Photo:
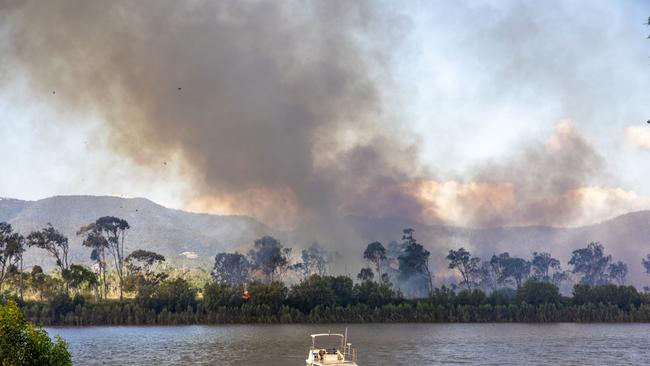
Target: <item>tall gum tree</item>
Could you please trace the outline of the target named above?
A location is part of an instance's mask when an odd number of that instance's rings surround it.
[[[22,258],[22,254],[25,250],[24,237],[14,231],[11,225],[5,222],[1,222],[0,225],[0,292],[10,267],[15,267]],[[21,277],[22,275],[22,267],[21,269]]]
[[[90,259],[96,262],[98,274],[101,282],[99,298],[107,299],[108,287],[108,283],[106,277],[107,268],[106,253],[109,243],[99,230],[95,222],[93,222],[79,229],[77,235],[83,238],[82,245],[91,249]]]
[[[105,237],[108,244],[108,250],[112,255],[116,272],[118,277],[119,285],[120,300],[123,300],[124,278],[124,261],[125,257],[124,252],[124,242],[130,227],[127,221],[123,219],[111,216],[107,216],[101,217],[95,222],[98,231]]]
[[[57,230],[48,222],[47,226],[40,230],[34,231],[27,236],[27,245],[30,247],[36,247],[47,251],[55,260],[57,267],[59,267],[61,274],[65,284],[65,290],[68,291],[68,284],[67,277],[69,266],[68,260],[69,246],[68,238]]]

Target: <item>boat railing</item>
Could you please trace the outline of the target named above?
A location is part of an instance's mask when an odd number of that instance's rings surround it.
[[[346,346],[345,344],[344,350],[345,360],[347,361],[351,361],[355,363],[357,362],[357,356],[356,349],[351,347],[350,343],[349,345],[348,343]]]

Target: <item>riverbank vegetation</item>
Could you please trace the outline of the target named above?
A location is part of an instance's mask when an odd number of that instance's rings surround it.
[[[24,309],[27,319],[42,325],[152,325],[175,324],[375,322],[650,322],[650,295],[626,285],[627,265],[606,254],[604,246],[593,242],[572,252],[567,270],[549,253],[532,253],[530,259],[513,256],[506,252],[495,254],[486,259],[476,257],[464,248],[449,251],[446,257],[448,269],[457,273],[457,280],[435,288],[429,252],[416,238],[414,230],[404,229],[400,242],[394,241],[385,246],[379,242],[369,243],[358,255],[366,264],[355,277],[329,274],[339,255],[316,243],[301,251],[299,257],[273,237],[265,236],[255,241],[249,253],[227,252],[216,254],[212,271],[203,278],[170,268],[161,254],[141,249],[126,253],[124,245],[130,225],[125,220],[113,217],[103,217],[79,229],[78,234],[84,246],[88,248],[91,265],[68,262],[69,240],[51,225],[24,236],[14,232],[9,224],[0,223],[0,289],[3,299],[13,298]],[[40,266],[22,269],[22,254],[29,248],[37,248],[50,254],[55,269],[47,275]],[[564,297],[558,288],[572,286],[572,292]],[[641,261],[650,272],[650,256]]]
[[[202,290],[202,298],[197,298],[197,289],[192,289],[186,281],[178,279],[161,284],[159,290],[127,300],[87,301],[82,296],[69,297],[64,294],[55,297],[46,302],[27,301],[22,303],[29,319],[43,325],[166,325],[201,324],[258,323],[390,322],[650,322],[650,295],[638,293],[632,286],[604,285],[576,285],[572,298],[562,296],[553,284],[529,280],[517,290],[503,289],[486,294],[480,289],[455,291],[447,287],[436,288],[428,298],[406,299],[390,287],[368,281],[354,285],[349,277],[314,276],[288,288],[280,282],[250,284],[246,290],[251,294],[247,301],[243,297],[244,286],[233,287],[216,283],[207,284]]]

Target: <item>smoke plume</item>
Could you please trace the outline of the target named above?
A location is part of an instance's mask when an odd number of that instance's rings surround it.
[[[575,193],[596,178],[601,178],[603,174],[604,161],[594,148],[575,128],[568,120],[558,125],[553,136],[546,143],[532,142],[510,160],[488,163],[476,169],[476,181],[492,184],[500,184],[507,183],[511,185],[516,204],[500,213],[491,210],[491,206],[480,207],[472,215],[480,226],[495,226],[509,224],[529,225],[533,224],[558,225],[574,221],[582,215],[581,206],[583,196]]]
[[[630,195],[589,185],[603,174],[604,161],[591,145],[568,121],[561,124],[547,142],[534,141],[500,161],[480,163],[462,178],[448,182],[433,175],[421,162],[419,141],[405,129],[399,105],[391,96],[393,59],[410,28],[409,18],[384,3],[329,1],[306,2],[234,1],[79,1],[73,0],[31,1],[0,0],[0,10],[8,43],[1,58],[0,81],[24,74],[36,99],[48,97],[66,109],[100,117],[111,149],[143,166],[156,167],[175,161],[193,188],[186,209],[205,212],[248,214],[276,227],[291,228],[302,222],[335,228],[326,223],[342,216],[397,217],[428,223],[447,223],[483,226],[543,224],[558,225],[574,222],[583,214],[583,202],[590,197],[603,197],[601,211],[606,213],[608,202],[623,202]]]
[[[400,187],[419,174],[416,148],[394,121],[397,113],[384,93],[392,85],[387,69],[407,22],[400,16],[364,2],[339,2],[141,1],[96,2],[57,0],[48,2],[18,1],[0,5],[10,21],[9,32],[12,67],[27,73],[35,95],[56,95],[57,102],[84,113],[98,113],[106,122],[104,133],[109,135],[112,149],[142,164],[159,165],[176,155],[195,184],[196,196],[190,207],[216,210],[237,207],[244,213],[257,212],[259,217],[287,225],[297,217],[308,218],[332,216],[342,210],[366,213],[370,210],[415,217],[421,208],[417,199]]]

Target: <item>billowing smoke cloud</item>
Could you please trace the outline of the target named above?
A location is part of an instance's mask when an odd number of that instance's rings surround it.
[[[491,163],[477,168],[476,181],[493,184],[508,183],[512,185],[513,193],[517,203],[513,208],[500,215],[491,210],[491,206],[484,206],[473,215],[482,226],[496,226],[508,223],[514,223],[522,225],[539,224],[559,225],[574,220],[583,213],[580,210],[581,196],[571,193],[583,187],[595,178],[600,178],[603,171],[604,161],[594,148],[567,120],[558,126],[554,135],[544,144],[532,142],[511,160]]]
[[[1,56],[0,80],[26,74],[35,98],[49,98],[69,110],[100,116],[113,151],[147,167],[179,164],[194,188],[186,208],[195,211],[252,215],[275,227],[288,228],[307,222],[335,232],[341,229],[325,222],[346,215],[405,218],[426,223],[448,223],[478,226],[545,224],[560,225],[577,222],[584,211],[584,201],[602,196],[600,212],[607,212],[607,204],[627,201],[631,193],[589,186],[602,175],[604,161],[569,122],[561,123],[549,141],[530,143],[501,161],[478,164],[467,176],[451,182],[439,179],[421,165],[417,139],[404,130],[398,103],[389,96],[395,82],[391,78],[393,58],[410,27],[408,19],[383,3],[328,1],[311,2],[203,1],[128,1],[96,2],[65,0],[0,2],[0,11],[8,41],[7,52]],[[506,23],[503,30],[495,30],[519,54],[526,54],[531,46],[521,35],[529,23]],[[495,63],[501,68],[486,73],[524,80],[530,72],[526,58],[510,64]]]
[[[343,209],[353,212],[373,210],[415,217],[421,208],[416,198],[400,189],[400,184],[418,175],[417,151],[392,120],[397,114],[382,91],[390,90],[391,80],[387,77],[392,51],[398,45],[406,23],[398,14],[390,14],[381,7],[360,2],[214,2],[142,1],[93,2],[67,0],[47,2],[10,2],[2,11],[9,12],[12,64],[28,73],[36,95],[55,95],[59,102],[83,112],[99,113],[106,121],[105,133],[110,135],[113,149],[143,164],[160,165],[174,156],[180,156],[195,184],[197,197],[189,208],[219,210],[234,207],[280,225],[288,224],[295,217],[309,218],[331,216]]]
[[[620,189],[589,186],[595,181],[601,181],[605,175],[604,160],[590,143],[575,128],[568,120],[559,124],[551,137],[546,142],[530,141],[507,158],[492,162],[483,162],[475,167],[469,182],[453,181],[441,182],[433,181],[419,182],[414,189],[424,201],[431,202],[436,209],[424,211],[427,217],[442,217],[457,224],[482,227],[513,225],[575,225],[585,223],[582,218],[589,217],[590,223],[612,216],[614,212],[641,206],[632,203],[638,198],[633,192],[627,192]]]

